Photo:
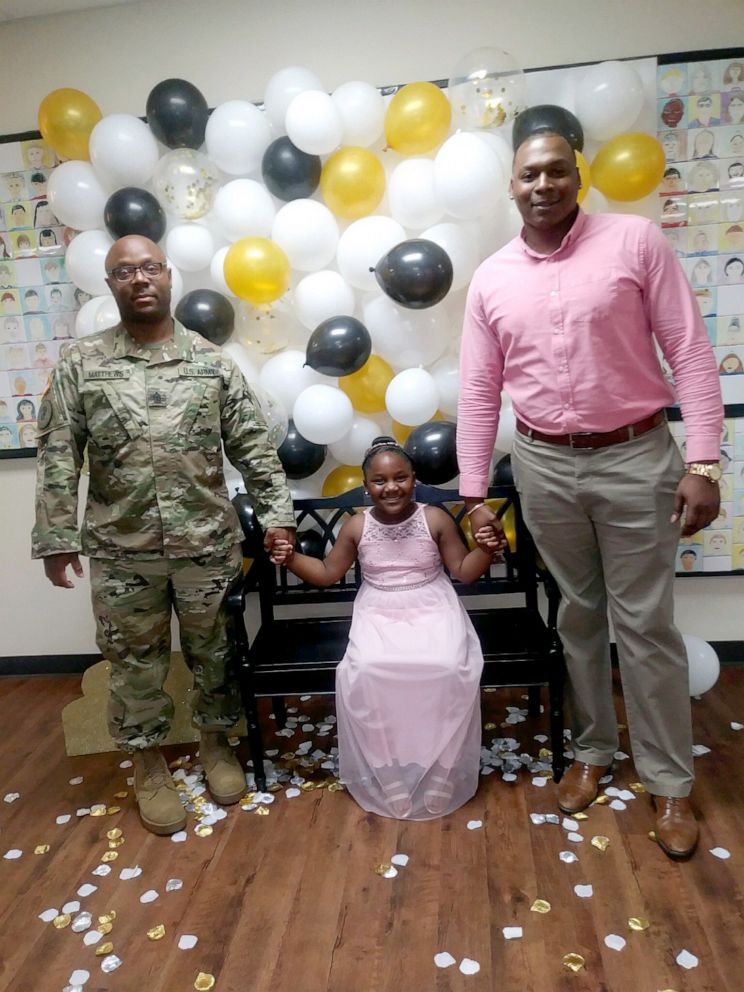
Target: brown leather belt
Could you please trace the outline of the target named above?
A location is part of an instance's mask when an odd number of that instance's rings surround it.
[[[615,445],[639,437],[665,422],[666,417],[663,410],[658,412],[635,423],[618,428],[608,432],[586,432],[570,434],[547,434],[534,430],[520,420],[516,420],[516,428],[519,433],[533,440],[579,449],[597,449]]]

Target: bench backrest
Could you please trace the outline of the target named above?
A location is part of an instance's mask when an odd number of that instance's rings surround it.
[[[259,593],[262,623],[272,621],[275,607],[302,605],[312,611],[312,603],[339,603],[353,600],[361,581],[359,562],[333,586],[322,589],[304,583],[283,567],[275,567],[263,550],[261,530],[245,495],[234,498],[246,536],[243,547],[244,556],[254,559],[251,574]],[[521,592],[525,597],[527,607],[537,608],[537,584],[541,576],[534,544],[523,520],[518,494],[514,486],[494,486],[489,489],[487,497],[503,524],[511,543],[502,563],[496,563],[476,582],[469,584],[452,581],[458,594],[464,596]],[[315,533],[314,542],[325,556],[335,541],[338,531],[348,517],[372,503],[361,486],[346,493],[332,497],[295,500],[294,505],[299,532],[298,537],[310,526]],[[448,512],[457,525],[463,542],[467,543],[469,521],[459,492],[420,484],[416,486],[415,498],[418,502],[439,506]]]

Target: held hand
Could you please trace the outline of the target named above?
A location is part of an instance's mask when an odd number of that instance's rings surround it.
[[[276,539],[270,554],[270,559],[273,564],[278,565],[285,565],[294,557],[294,547],[289,541]]]
[[[503,541],[498,550],[502,550],[507,546],[502,525],[495,512],[489,507],[484,505],[473,512],[470,516],[471,531],[479,547],[487,553],[492,553],[492,548],[486,539],[479,537],[485,529],[497,539]]]
[[[271,527],[266,530],[264,537],[264,550],[271,555],[276,541],[281,541],[288,542],[291,548],[294,548],[296,537],[296,532],[295,528]]]
[[[480,549],[492,554],[499,554],[508,548],[508,543],[505,535],[502,529],[497,531],[492,523],[478,530],[473,536],[477,544]]]
[[[674,509],[671,519],[671,523],[678,523],[684,512],[684,522],[681,533],[683,537],[691,536],[709,524],[718,516],[720,505],[720,492],[718,484],[712,483],[704,477],[686,474],[680,480],[675,494]]]
[[[83,578],[84,572],[77,552],[65,552],[44,557],[44,567],[45,575],[54,586],[69,589],[74,588],[74,584],[67,576],[67,567],[71,565],[73,573],[79,578]]]

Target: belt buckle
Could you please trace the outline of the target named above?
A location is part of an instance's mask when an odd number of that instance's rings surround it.
[[[577,448],[578,449],[582,449],[591,448],[592,446],[588,444],[586,445],[580,443],[575,445],[574,438],[588,438],[593,436],[596,432],[577,432],[569,434],[569,445],[571,449]]]

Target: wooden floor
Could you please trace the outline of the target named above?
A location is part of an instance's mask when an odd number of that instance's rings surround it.
[[[557,813],[552,781],[539,788],[525,769],[509,784],[498,772],[483,778],[477,798],[450,818],[430,823],[403,823],[364,814],[344,791],[313,790],[288,799],[281,790],[265,816],[233,807],[208,837],[196,836],[192,817],[183,844],[151,836],[140,827],[120,754],[66,758],[58,712],[77,695],[77,678],[0,679],[0,989],[16,992],[62,992],[77,969],[90,973],[84,991],[183,992],[194,988],[199,974],[214,975],[216,992],[400,992],[741,992],[744,988],[744,732],[731,729],[731,721],[744,721],[742,668],[726,668],[718,685],[695,706],[695,741],[712,749],[696,760],[702,838],[699,853],[687,864],[672,864],[647,835],[653,824],[648,796],[638,795],[622,811],[596,805],[578,825],[584,842],[571,842],[563,825],[532,822],[530,814]],[[117,915],[108,940],[122,965],[108,974],[83,934],[38,918],[74,899],[96,919],[113,909]],[[534,735],[547,732],[544,718],[501,728],[507,705],[524,706],[518,692],[484,694],[485,740],[516,735],[522,752],[539,755]],[[107,877],[91,875],[108,848],[107,832],[117,827],[124,837]],[[295,705],[318,721],[332,711],[332,702],[318,697]],[[397,853],[410,856],[395,878],[382,878],[374,869]],[[630,761],[621,761],[612,786],[626,790],[636,777]],[[99,803],[121,806],[120,813],[77,817],[76,811]],[[683,949],[698,957],[698,966],[687,971],[674,961]],[[296,748],[303,734],[274,739],[282,752]],[[583,956],[585,967],[574,973],[562,962],[569,953]],[[447,951],[457,962],[446,970],[435,966],[434,955]],[[468,976],[458,970],[463,958],[479,963],[479,972]],[[611,933],[627,941],[619,952],[604,944]],[[182,934],[199,938],[193,950],[178,949]],[[522,938],[505,940],[504,927],[522,927]],[[162,923],[165,937],[152,942],[146,932]],[[530,910],[536,898],[550,902],[547,914]],[[121,881],[120,870],[138,866],[140,876]],[[712,848],[726,848],[732,856],[724,861],[709,853]],[[630,918],[647,919],[647,930],[630,929]],[[604,852],[590,842],[597,835],[610,838]],[[574,886],[592,886],[592,897],[579,898]],[[322,736],[315,744],[327,752],[334,738]],[[573,850],[579,861],[567,864],[558,855]],[[86,882],[98,887],[91,895],[76,895]],[[159,894],[152,903],[139,902],[148,889]],[[169,879],[181,879],[182,888],[166,892]],[[18,792],[21,797],[8,804],[1,796]],[[23,851],[17,859],[1,857],[13,849]],[[58,826],[56,817],[70,813],[70,822]],[[49,845],[48,853],[34,854],[38,845]]]

